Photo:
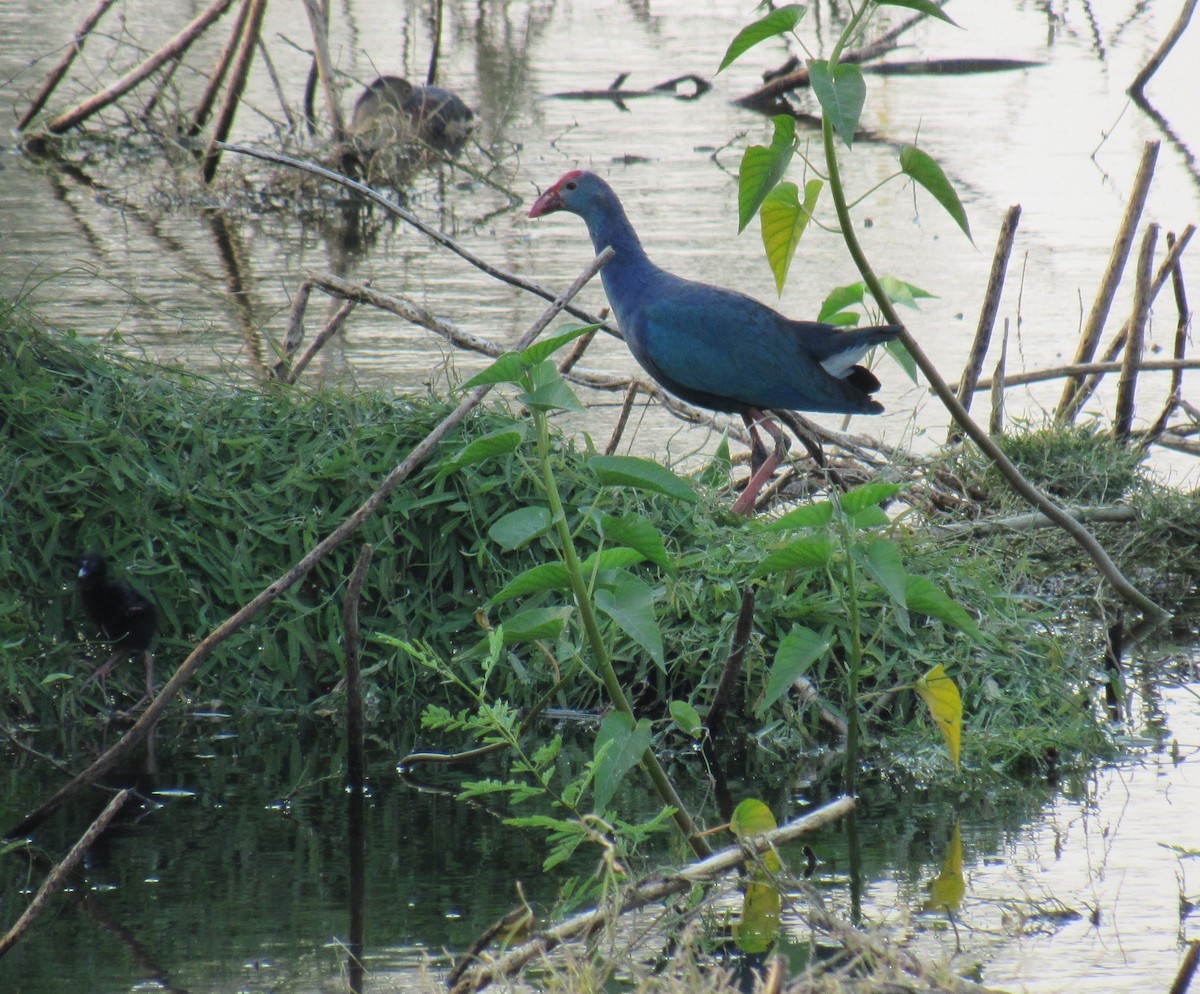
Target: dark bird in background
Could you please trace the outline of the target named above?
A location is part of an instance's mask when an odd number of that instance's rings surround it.
[[[370,83],[356,101],[348,134],[373,150],[395,143],[419,143],[453,156],[462,150],[474,126],[474,113],[454,92],[437,86],[415,86],[403,77],[383,76]]]
[[[108,561],[99,553],[89,552],[78,560],[78,585],[85,610],[102,638],[112,644],[113,653],[88,679],[102,682],[122,659],[136,651],[142,654],[145,667],[147,697],[152,697],[154,692],[152,645],[158,629],[158,614],[150,600],[127,583],[110,576]]]
[[[770,409],[842,414],[879,414],[884,406],[870,397],[881,385],[870,369],[856,364],[871,348],[895,339],[903,329],[892,325],[844,330],[828,324],[790,319],[747,295],[669,274],[650,261],[616,194],[604,180],[593,173],[575,170],[564,175],[538,198],[528,213],[533,218],[564,210],[584,219],[597,254],[610,245],[616,254],[600,271],[605,291],[625,340],[638,363],[663,388],[687,402],[719,412],[740,414],[752,437],[751,479],[733,506],[735,513],[753,514],[757,496],[786,452],[787,442],[780,428],[763,413]],[[760,425],[776,443],[769,455],[756,430]]]

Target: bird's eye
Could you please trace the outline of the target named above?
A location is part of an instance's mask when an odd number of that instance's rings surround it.
[[[569,181],[566,185],[566,189],[571,190],[575,190],[577,187],[577,183],[574,181]]]

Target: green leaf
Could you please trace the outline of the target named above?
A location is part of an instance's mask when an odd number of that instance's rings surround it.
[[[738,199],[739,203],[739,234],[759,211],[768,194],[783,177],[795,151],[795,119],[788,115],[778,115],[773,118],[774,128],[772,143],[769,147],[758,145],[748,147],[743,155],[739,171]]]
[[[680,730],[694,739],[700,739],[703,735],[703,726],[699,715],[693,706],[685,701],[673,700],[669,702],[669,712],[676,725]]]
[[[973,242],[966,213],[960,199],[941,168],[927,153],[912,145],[902,145],[899,160],[902,171],[926,189],[952,217],[969,239]]]
[[[759,577],[784,570],[799,569],[813,570],[824,567],[829,561],[833,552],[833,543],[827,535],[814,535],[798,539],[783,546],[768,554],[754,571],[752,577]]]
[[[525,436],[524,427],[512,429],[505,429],[493,432],[474,440],[460,450],[454,457],[439,468],[437,478],[441,479],[454,473],[463,467],[497,457],[515,451],[523,443]]]
[[[531,368],[546,360],[556,351],[572,341],[600,328],[602,324],[597,323],[585,325],[567,325],[565,331],[555,336],[533,344],[529,346],[520,354],[524,357],[527,367]]]
[[[852,490],[842,496],[841,501],[841,507],[844,512],[852,515],[868,507],[877,505],[895,495],[902,489],[901,485],[884,483],[868,483]]]
[[[896,304],[905,306],[918,311],[920,306],[916,303],[917,298],[930,299],[937,299],[935,295],[912,284],[890,275],[883,275],[879,280],[889,300]]]
[[[646,559],[645,555],[637,550],[626,547],[612,547],[590,555],[581,564],[581,571],[589,577],[596,572],[615,569],[622,569],[642,562]]]
[[[936,618],[960,630],[978,641],[982,641],[982,635],[975,621],[965,609],[946,594],[942,588],[927,578],[910,575],[906,581],[905,598],[909,610]]]
[[[650,561],[668,571],[673,567],[659,531],[648,518],[635,512],[631,512],[619,517],[607,515],[601,517],[600,528],[605,540],[633,548],[640,552]]]
[[[781,530],[801,528],[817,528],[826,526],[832,520],[833,510],[833,503],[827,500],[823,500],[801,506],[785,514],[766,525],[764,530]]]
[[[898,606],[907,607],[905,595],[908,574],[904,567],[899,549],[895,543],[883,537],[876,537],[867,545],[865,560],[866,567],[871,576]]]
[[[572,611],[571,607],[562,606],[550,608],[539,608],[527,610],[505,619],[502,626],[503,644],[507,646],[523,642],[554,639],[562,632]]]
[[[595,741],[594,752],[594,812],[600,815],[604,814],[624,775],[633,767],[637,765],[650,746],[651,738],[651,727],[648,720],[643,719],[635,724],[632,716],[624,712],[614,711],[603,719]]]
[[[929,0],[877,0],[878,6],[894,6],[913,10],[941,20],[955,27],[960,26],[948,16],[941,7]]]
[[[649,654],[661,671],[666,671],[662,635],[654,609],[655,594],[653,589],[639,578],[626,573],[619,573],[611,585],[597,587],[593,594],[596,607],[611,618],[631,638]]]
[[[808,60],[811,87],[819,102],[825,115],[847,146],[851,147],[865,100],[866,88],[861,68],[856,64],[850,63],[837,65],[831,74],[827,60]]]
[[[794,623],[791,630],[780,643],[773,661],[760,707],[760,711],[765,711],[784,695],[798,677],[803,675],[813,663],[829,650],[829,642],[809,628]]]
[[[670,470],[653,461],[631,456],[606,456],[600,455],[587,460],[600,486],[627,486],[672,497],[692,503],[699,499],[689,484]]]
[[[865,284],[861,281],[857,283],[834,289],[825,299],[816,320],[823,322],[833,322],[836,315],[844,312],[847,307],[861,305],[864,299],[865,292]],[[857,323],[858,315],[854,315],[854,321],[841,323]]]
[[[489,538],[500,546],[501,550],[507,552],[521,548],[536,538],[548,531],[552,524],[550,510],[543,506],[534,505],[519,508],[505,515],[493,523],[488,532]]]
[[[782,182],[769,192],[763,202],[760,211],[762,237],[768,260],[775,278],[778,294],[782,294],[788,271],[801,237],[810,220],[823,184],[820,179],[812,179],[806,185],[803,205],[798,201],[798,186],[789,182]]]
[[[751,48],[765,40],[794,30],[806,9],[801,5],[788,5],[774,10],[765,17],[743,28],[730,44],[717,71],[720,72]]]
[[[573,326],[567,332],[530,346],[522,352],[506,352],[498,358],[489,366],[463,384],[459,389],[465,391],[479,386],[504,382],[519,384],[524,374],[542,362],[553,352],[567,343],[599,327],[599,325]]]
[[[565,567],[560,563],[545,563],[531,568],[516,576],[489,600],[491,604],[498,604],[515,597],[548,590],[569,590],[569,578]]]
[[[531,387],[518,396],[518,400],[529,407],[545,411],[556,410],[565,410],[580,412],[585,409],[567,383],[562,378],[555,364],[547,360],[533,367],[529,372]]]

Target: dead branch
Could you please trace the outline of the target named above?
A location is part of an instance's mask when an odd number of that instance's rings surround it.
[[[1178,316],[1173,354],[1175,361],[1182,361],[1186,355],[1187,341],[1187,333],[1191,318],[1183,278],[1181,262],[1176,261],[1172,267],[1172,282]],[[1173,410],[1182,403],[1182,367],[1172,372],[1171,384],[1168,398],[1159,417],[1149,430],[1143,443],[1144,448],[1157,441],[1166,429],[1168,419]],[[1167,244],[1172,253],[1176,246],[1175,238],[1171,232],[1167,234]]]
[[[100,756],[86,769],[39,806],[2,837],[21,838],[98,779],[145,738],[169,703],[220,645],[306,576],[312,569],[381,509],[394,489],[409,478],[429,457],[441,442],[489,394],[490,384],[475,389],[394,468],[364,503],[282,575],[209,633],[188,655],[167,683],[124,736]],[[549,306],[521,337],[515,348],[523,349],[533,342],[566,305],[613,255],[611,249],[607,249],[592,261],[566,291]]]
[[[1188,225],[1177,242],[1171,244],[1168,253],[1160,266],[1150,289],[1149,303],[1152,306],[1168,277],[1173,271],[1196,230],[1194,225]],[[1128,318],[1105,352],[1101,362],[1113,362],[1124,347],[1129,331],[1130,322]],[[1089,376],[1076,393],[1074,402],[1080,409],[1097,389],[1100,376]]]
[[[1150,287],[1153,269],[1153,257],[1158,235],[1158,225],[1153,223],[1147,227],[1139,254],[1135,279],[1133,309],[1123,365],[1119,380],[1114,421],[1114,432],[1117,438],[1127,440],[1132,427],[1138,367],[1142,359],[1146,328],[1150,307]]]
[[[1005,387],[1024,385],[1069,377],[1088,375],[1102,376],[1111,373],[1119,373],[1123,367],[1123,362],[1114,361],[1073,364],[1028,372],[1006,374],[1004,382]],[[1200,359],[1159,359],[1145,360],[1137,364],[1136,369],[1140,372],[1171,372],[1188,369],[1200,369]],[[984,379],[975,385],[976,392],[994,390],[994,380]]]
[[[303,0],[314,41],[314,53],[318,76],[325,98],[333,132],[334,149],[338,162],[342,161],[344,152],[343,147],[346,136],[346,126],[336,86],[336,80],[328,49],[327,10],[316,0]]]
[[[1000,231],[978,324],[970,355],[960,379],[958,394],[965,409],[969,411],[975,384],[978,380],[989,345],[1003,290],[1006,272],[1021,212],[1020,205],[1012,205],[1008,210]],[[956,429],[952,427],[946,440],[953,443],[958,435]]]
[[[1087,363],[1093,358],[1125,265],[1148,194],[1159,149],[1159,141],[1145,142],[1142,158],[1125,214],[1094,304],[1080,338],[1074,363]],[[1082,405],[1080,378],[1073,378],[1065,386],[1055,413],[1056,419],[1063,422],[1073,421]]]
[[[1135,77],[1127,91],[1131,97],[1139,101],[1144,99],[1144,88],[1152,76],[1156,73],[1188,26],[1197,6],[1197,0],[1185,0],[1179,16],[1158,48],[1144,67]]]
[[[267,0],[244,0],[249,5],[224,100],[215,123],[213,136],[203,156],[202,175],[205,183],[211,183],[219,166],[220,146],[228,136],[244,90],[261,30]]]
[[[126,789],[117,793],[71,849],[63,860],[53,868],[33,899],[18,920],[0,941],[0,958],[4,955],[21,937],[51,898],[63,885],[87,851],[119,811],[133,791]]]
[[[841,819],[854,808],[854,798],[843,796],[814,811],[746,844],[746,847],[732,846],[687,867],[672,876],[646,881],[631,888],[623,894],[614,913],[622,914],[686,891],[699,884],[707,883],[743,865],[755,856],[775,849],[787,842]],[[500,979],[512,977],[527,965],[563,943],[588,937],[612,919],[614,908],[604,907],[581,913],[509,951],[493,962],[481,966],[465,976],[451,988],[450,994],[467,994],[481,989]]]
[[[207,121],[216,102],[217,96],[227,76],[245,29],[246,21],[250,8],[249,3],[244,0],[240,4],[234,23],[221,53],[218,58],[205,89],[193,112],[191,123],[186,133],[190,138],[199,135]]]
[[[931,532],[938,537],[961,536],[965,534],[989,534],[1007,531],[1029,531],[1053,526],[1057,523],[1038,511],[1000,518],[986,519],[935,526]],[[1138,514],[1134,508],[1122,505],[1089,507],[1064,507],[1064,512],[1081,522],[1104,523],[1117,523],[1137,520]]]
[[[51,134],[62,134],[79,124],[116,100],[142,82],[168,61],[181,57],[209,26],[217,20],[234,0],[214,0],[213,4],[199,15],[157,52],[108,88],[94,95],[50,122],[46,130]]]
[[[286,384],[294,384],[299,376],[326,342],[340,330],[346,319],[356,306],[356,301],[347,299],[330,318],[300,358],[290,368],[285,361],[278,364],[275,368],[277,376]]]
[[[40,111],[54,91],[76,58],[82,51],[84,45],[94,27],[116,0],[101,0],[92,12],[80,23],[66,52],[58,64],[52,69],[45,82],[16,126],[17,132],[22,132]]]

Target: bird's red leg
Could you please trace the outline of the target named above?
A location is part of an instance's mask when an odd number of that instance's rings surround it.
[[[752,452],[751,456],[752,472],[750,479],[742,493],[735,502],[732,509],[736,513],[749,516],[753,514],[757,497],[762,488],[771,477],[786,453],[788,445],[786,437],[776,425],[759,411],[753,410],[743,415],[752,436]],[[760,425],[771,436],[775,443],[773,451],[768,455],[755,430],[756,425]],[[761,457],[761,463],[756,466],[755,461]]]

